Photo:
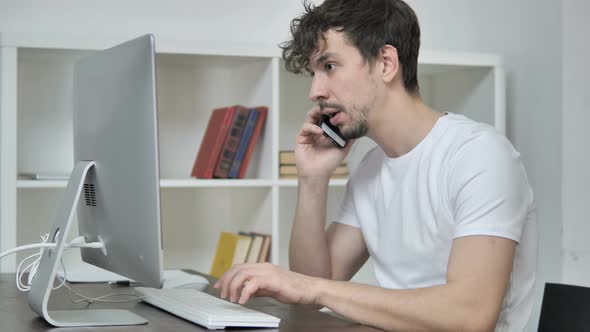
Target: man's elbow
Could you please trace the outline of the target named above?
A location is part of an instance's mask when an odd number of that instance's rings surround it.
[[[474,306],[465,310],[463,319],[459,330],[464,331],[475,331],[479,332],[486,331],[494,331],[496,327],[499,314],[499,309],[494,305],[477,305],[479,306]]]

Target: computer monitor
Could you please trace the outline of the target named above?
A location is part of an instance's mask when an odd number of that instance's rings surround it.
[[[50,233],[50,240],[57,243],[56,249],[46,249],[28,295],[30,307],[54,326],[125,325],[146,323],[146,320],[130,312],[121,310],[86,310],[48,311],[47,302],[63,252],[65,243],[76,208],[79,233],[89,242],[104,242],[104,249],[81,248],[82,259],[86,262],[140,282],[149,287],[160,287],[162,283],[162,251],[161,240],[157,113],[154,40],[153,35],[146,35],[106,50],[94,53],[75,64],[73,81],[74,129],[74,167],[65,192],[64,200]]]

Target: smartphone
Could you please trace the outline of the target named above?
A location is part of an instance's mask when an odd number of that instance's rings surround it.
[[[342,134],[338,128],[330,123],[330,117],[327,115],[322,115],[321,119],[318,125],[324,132],[324,135],[330,139],[336,146],[340,148],[345,148],[346,142]]]

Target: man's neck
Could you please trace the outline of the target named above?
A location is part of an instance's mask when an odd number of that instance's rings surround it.
[[[418,97],[413,97],[404,92],[391,93],[383,102],[381,106],[374,108],[369,120],[371,129],[368,136],[376,142],[384,151],[389,158],[397,158],[409,152],[419,144],[428,134],[431,131],[439,117],[444,115],[431,109]]]

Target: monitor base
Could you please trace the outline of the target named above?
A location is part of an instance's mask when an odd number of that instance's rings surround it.
[[[122,310],[67,310],[49,311],[47,305],[54,283],[57,270],[65,249],[66,241],[87,175],[95,165],[95,161],[81,161],[76,164],[72,172],[66,188],[63,201],[50,232],[50,242],[56,243],[56,248],[44,248],[37,272],[32,280],[31,287],[28,293],[28,300],[29,306],[49,323],[57,327],[93,326],[132,325],[147,324],[146,320],[128,311]]]
[[[111,326],[134,325],[147,324],[147,320],[127,310],[106,309],[104,310],[64,310],[48,311],[49,317],[43,317],[52,325],[59,327],[70,327],[93,326]]]

